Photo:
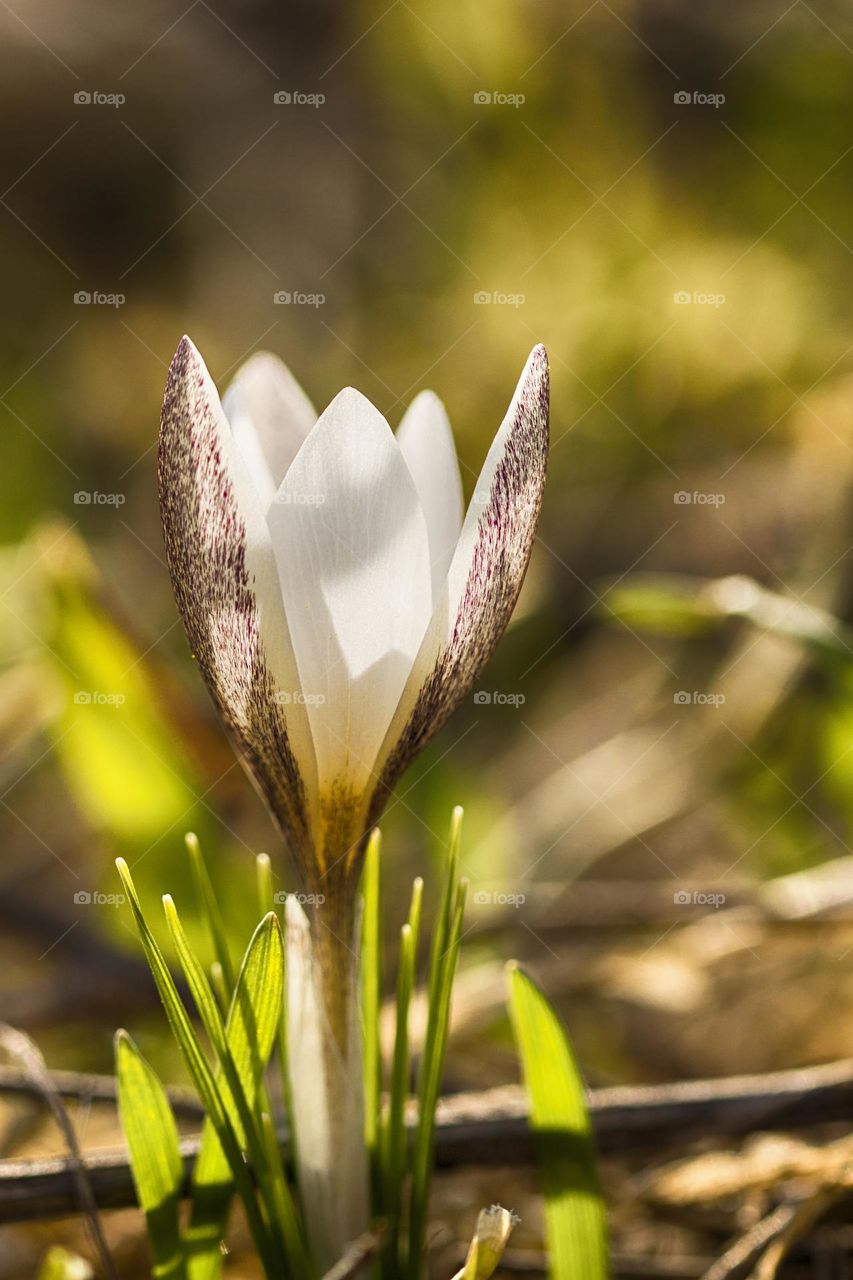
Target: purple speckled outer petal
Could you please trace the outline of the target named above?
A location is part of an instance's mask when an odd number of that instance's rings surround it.
[[[545,481],[549,443],[549,374],[546,350],[540,345],[532,351],[509,408],[481,472],[452,563],[444,595],[439,602],[379,757],[384,763],[371,805],[371,821],[376,822],[394,785],[413,758],[440,729],[472,687],[505,630],[520,591],[534,541]]]
[[[313,750],[304,710],[295,696],[298,686],[268,531],[206,367],[191,341],[184,337],[170,366],[162,414],[159,447],[159,492],[166,553],[176,600],[192,651],[214,701],[244,763],[303,867],[312,856],[311,821]]]

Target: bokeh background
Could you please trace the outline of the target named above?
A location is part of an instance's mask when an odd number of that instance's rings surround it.
[[[220,0],[111,6],[13,0],[0,6],[3,130],[0,136],[0,399],[4,492],[0,513],[0,1006],[3,1018],[36,1036],[51,1066],[109,1072],[113,1028],[124,1023],[170,1080],[182,1078],[117,891],[113,858],[126,856],[151,903],[167,888],[190,903],[182,833],[197,830],[223,887],[235,941],[254,923],[253,853],[269,850],[283,889],[292,882],[264,811],[226,744],[185,646],[164,566],[155,486],[155,442],[165,371],[182,332],[190,332],[222,389],[244,357],[265,347],[284,357],[320,409],[347,383],[369,395],[394,425],[418,389],[436,389],[453,420],[468,495],[531,345],[547,343],[553,382],[551,471],[539,537],[516,619],[478,688],[402,783],[385,819],[389,939],[395,935],[411,876],[438,866],[453,803],[466,806],[464,864],[474,884],[446,1087],[476,1088],[517,1078],[503,1006],[503,961],[521,957],[559,1005],[591,1083],[647,1081],[804,1065],[849,1053],[853,990],[853,931],[842,910],[853,881],[853,648],[850,644],[853,450],[853,224],[853,16],[843,3],[678,4],[673,0],[318,3]],[[73,1224],[4,1231],[0,1277],[31,1275],[48,1239],[77,1239]],[[1,1104],[3,1155],[59,1149],[32,1110]],[[134,1214],[113,1220],[127,1275],[145,1273]],[[80,1112],[85,1142],[116,1141],[112,1115]],[[536,1244],[536,1203],[521,1228]]]

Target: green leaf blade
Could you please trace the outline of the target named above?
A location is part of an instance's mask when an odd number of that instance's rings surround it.
[[[546,997],[524,971],[514,965],[509,968],[509,1010],[531,1108],[530,1123],[534,1133],[543,1180],[551,1280],[605,1280],[609,1274],[605,1209],[598,1182],[597,1161],[583,1083],[565,1032]]]
[[[255,1188],[237,1136],[229,1118],[228,1109],[192,1025],[166,961],[144,916],[130,871],[124,859],[118,858],[116,862],[152,974],[173,1033],[227,1158],[230,1170],[245,1210],[248,1223],[262,1262],[269,1274],[274,1273],[278,1264],[274,1241],[256,1198]],[[210,998],[216,1009],[211,993]]]
[[[444,1067],[449,1030],[452,989],[458,957],[467,888],[467,881],[459,881],[457,869],[462,812],[457,806],[453,814],[446,879],[438,923],[433,936],[429,981],[428,1021],[418,1084],[418,1120],[412,1150],[412,1179],[409,1218],[408,1280],[420,1280],[423,1269],[423,1257],[434,1151],[435,1115]]]
[[[382,1211],[382,1188],[379,1145],[382,1074],[379,1021],[382,992],[380,845],[380,833],[376,830],[371,833],[366,852],[362,883],[363,910],[362,914],[361,995],[363,1035],[363,1056],[365,1115],[365,1139],[370,1165],[371,1187],[373,1210],[377,1213]]]
[[[185,837],[185,844],[190,860],[197,898],[210,940],[215,960],[220,966],[223,984],[229,998],[233,990],[235,979],[225,924],[220,911],[216,896],[197,836],[190,831]]]
[[[186,1272],[179,1220],[179,1204],[184,1177],[177,1126],[162,1084],[127,1033],[119,1030],[115,1043],[116,1069],[120,1115],[128,1146],[133,1177],[139,1203],[145,1213],[153,1259],[153,1275],[160,1280],[185,1280]]]
[[[237,979],[225,1029],[225,1038],[249,1108],[253,1107],[258,1097],[265,1066],[274,1044],[282,1009],[284,962],[280,926],[274,914],[269,912],[256,930],[249,944]],[[193,1177],[193,1204],[191,1225],[188,1234],[191,1250],[189,1269],[191,1280],[214,1280],[221,1273],[223,1260],[219,1245],[225,1231],[233,1187],[228,1163],[213,1126],[208,1121],[203,1128],[202,1142]],[[225,1091],[228,1085],[219,1074],[217,1081]],[[234,1114],[235,1127],[239,1126],[239,1116]]]

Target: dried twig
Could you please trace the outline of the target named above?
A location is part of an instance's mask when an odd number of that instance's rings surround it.
[[[69,1155],[66,1162],[73,1181],[78,1209],[86,1215],[92,1240],[100,1260],[104,1275],[110,1280],[118,1280],[117,1275],[101,1224],[97,1203],[90,1183],[85,1163],[72,1122],[54,1085],[41,1052],[32,1040],[22,1032],[5,1023],[0,1023],[0,1046],[8,1054],[22,1064],[35,1089],[45,1101],[68,1147]]]
[[[768,1246],[786,1231],[796,1215],[798,1205],[785,1203],[776,1208],[737,1240],[702,1276],[702,1280],[743,1280]]]
[[[591,1091],[590,1106],[599,1149],[604,1153],[683,1147],[686,1142],[699,1137],[744,1134],[773,1128],[790,1129],[818,1123],[848,1120],[853,1108],[853,1060],[844,1060],[824,1066],[760,1075]],[[441,1168],[496,1164],[520,1166],[533,1162],[524,1091],[513,1086],[445,1098],[439,1105],[435,1156]],[[66,1158],[0,1161],[0,1223],[68,1215],[79,1211],[72,1174]],[[136,1202],[125,1150],[116,1148],[89,1153],[84,1159],[96,1201],[100,1208],[128,1207]],[[199,1145],[197,1137],[184,1139],[182,1149],[188,1174]],[[95,1093],[104,1101],[111,1100],[112,1081],[102,1077]],[[80,1096],[93,1096],[92,1077],[83,1077],[87,1085]],[[73,1077],[63,1075],[62,1087],[73,1091]],[[23,1087],[21,1079],[14,1082],[19,1092]]]
[[[368,1232],[359,1237],[350,1244],[345,1253],[323,1277],[322,1280],[350,1280],[361,1272],[364,1263],[374,1256],[383,1240],[383,1234]]]
[[[789,1222],[764,1251],[754,1267],[750,1280],[775,1280],[778,1269],[787,1254],[793,1246],[834,1204],[848,1193],[845,1187],[823,1186],[797,1204]]]

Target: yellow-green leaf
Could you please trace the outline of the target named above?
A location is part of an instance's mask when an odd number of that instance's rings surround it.
[[[116,1036],[116,1068],[120,1114],[129,1150],[131,1167],[139,1202],[145,1214],[154,1263],[153,1276],[183,1280],[186,1274],[180,1234],[178,1208],[184,1174],[177,1129],[170,1105],[159,1079],[126,1032],[120,1030]]]
[[[569,1042],[557,1017],[543,993],[522,970],[513,964],[509,969],[509,1007],[530,1104],[530,1121],[535,1137],[544,1185],[550,1275],[553,1280],[605,1280],[608,1274],[605,1210],[598,1183],[596,1156],[583,1085]]]

